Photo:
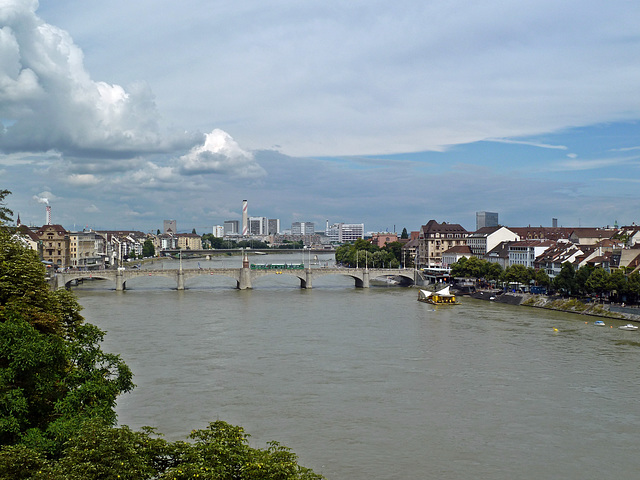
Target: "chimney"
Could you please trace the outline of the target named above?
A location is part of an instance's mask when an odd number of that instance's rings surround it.
[[[51,215],[51,207],[52,206],[48,205],[46,207],[46,223],[47,225],[51,225],[51,220],[52,222]]]
[[[247,200],[243,200],[242,213],[242,235],[244,236],[248,235],[248,217],[247,204]]]

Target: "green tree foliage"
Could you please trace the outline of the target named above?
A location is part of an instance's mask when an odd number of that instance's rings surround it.
[[[451,274],[453,277],[476,278],[476,279],[483,278],[487,280],[499,280],[503,273],[503,269],[499,264],[490,262],[489,261],[473,256],[471,258],[463,257],[451,266]]]
[[[588,265],[584,265],[578,269],[575,273],[574,277],[575,293],[585,295],[588,293],[586,285],[587,281],[594,269],[594,267]]]
[[[553,287],[557,290],[562,292],[566,294],[573,294],[576,290],[575,274],[574,267],[570,263],[566,262],[562,264],[560,273],[555,277],[553,283]]]
[[[249,435],[240,427],[221,421],[212,422],[208,428],[194,431],[189,435],[190,442],[179,441],[168,442],[158,436],[153,429],[146,428],[139,432],[133,431],[126,426],[115,428],[100,419],[92,419],[84,423],[75,435],[65,443],[63,453],[59,459],[49,459],[41,455],[37,450],[21,445],[0,448],[0,480],[36,479],[41,480],[191,480],[195,478],[209,480],[320,480],[325,478],[298,464],[298,458],[290,449],[275,442],[269,442],[266,449],[253,448],[248,445]]]
[[[401,237],[399,238],[404,239],[408,239],[409,237],[406,227],[402,229]]]
[[[336,263],[351,267],[386,268],[398,268],[402,263],[402,245],[398,242],[393,242],[381,248],[363,239],[358,239],[352,244],[346,244],[337,248],[335,253]]]
[[[523,265],[518,264],[514,264],[506,268],[502,276],[502,280],[507,283],[518,283],[528,285],[531,279],[531,272],[528,268]]]
[[[13,211],[6,207],[5,199],[11,192],[5,189],[6,190],[0,190],[0,225],[10,222],[12,219]]]
[[[155,256],[155,248],[152,240],[147,238],[143,244],[142,253],[143,257],[151,257]]]
[[[81,308],[71,293],[63,290],[52,292],[45,281],[44,268],[35,253],[13,239],[7,230],[0,228],[0,445],[25,444],[47,454],[59,454],[63,441],[72,436],[84,419],[99,417],[114,425],[116,418],[114,407],[117,395],[133,388],[131,372],[118,356],[103,352],[99,346],[104,334],[95,326],[84,322],[80,312]]]

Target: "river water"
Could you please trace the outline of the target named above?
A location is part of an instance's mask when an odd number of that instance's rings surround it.
[[[134,372],[137,389],[118,400],[119,423],[133,427],[154,426],[170,440],[183,439],[192,431],[218,419],[243,426],[251,436],[250,445],[264,449],[267,441],[277,440],[298,454],[300,463],[331,479],[637,479],[640,473],[640,332],[618,331],[619,321],[607,321],[607,327],[594,327],[594,318],[492,303],[463,298],[460,306],[436,308],[416,301],[416,289],[380,286],[356,290],[353,280],[338,276],[314,278],[312,290],[300,290],[298,280],[285,274],[258,278],[250,291],[236,291],[233,279],[206,275],[187,281],[187,291],[176,291],[174,280],[158,277],[142,277],[128,281],[126,292],[114,292],[115,286],[103,281],[87,282],[76,289],[86,319],[107,331],[103,349],[120,354]],[[241,266],[238,256],[199,262],[203,266]],[[267,256],[251,261],[294,262],[293,256]],[[169,261],[148,268],[176,268],[177,261]],[[184,261],[185,268],[196,267],[196,260]],[[320,256],[319,263],[330,262],[331,256]]]

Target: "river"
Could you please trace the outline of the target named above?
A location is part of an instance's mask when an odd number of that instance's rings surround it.
[[[250,445],[264,449],[268,440],[277,440],[298,454],[300,463],[331,479],[603,479],[636,479],[640,470],[640,333],[618,330],[619,321],[607,321],[607,328],[593,326],[594,318],[462,298],[462,305],[436,308],[416,301],[416,289],[379,286],[356,290],[353,280],[338,276],[314,278],[313,289],[301,290],[297,279],[287,275],[274,275],[255,280],[252,290],[236,291],[233,279],[206,275],[187,281],[187,291],[177,291],[172,278],[144,277],[128,280],[126,292],[116,292],[110,283],[96,280],[75,288],[86,319],[107,331],[103,349],[120,354],[133,371],[136,390],[120,398],[117,409],[120,423],[136,428],[153,425],[170,440],[183,439],[192,431],[218,419],[243,426],[251,436]],[[202,266],[241,266],[239,257],[222,257],[210,261],[200,260]],[[295,262],[295,256],[252,257],[252,262]],[[175,268],[177,261],[166,261],[163,268]],[[197,266],[195,260],[184,261],[185,268]],[[330,262],[332,257],[320,255],[319,263]]]

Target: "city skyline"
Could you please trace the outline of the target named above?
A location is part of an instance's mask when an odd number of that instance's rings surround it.
[[[25,224],[44,223],[44,201],[53,205],[53,223],[101,228],[133,228],[154,232],[167,217],[199,230],[239,217],[239,201],[249,199],[250,213],[280,219],[284,226],[299,221],[364,223],[367,231],[416,230],[431,218],[474,228],[476,211],[499,212],[503,225],[549,225],[557,217],[559,226],[600,226],[639,223],[640,105],[637,26],[640,7],[628,2],[485,2],[481,4],[404,1],[395,4],[279,1],[268,6],[256,1],[210,8],[210,2],[164,3],[114,1],[103,4],[80,4],[66,0],[0,0],[3,58],[0,73],[0,187],[13,191],[7,204]]]

